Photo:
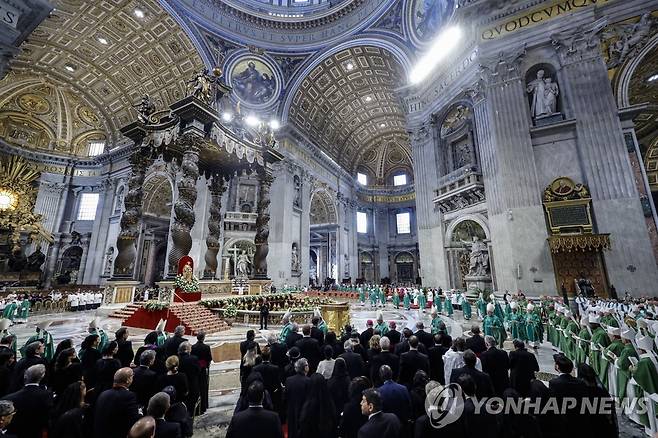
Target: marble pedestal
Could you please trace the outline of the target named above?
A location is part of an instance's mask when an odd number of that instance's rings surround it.
[[[135,292],[140,283],[140,282],[133,280],[118,280],[114,281],[109,281],[108,285],[113,288],[113,296],[112,303],[114,304],[129,303],[133,302],[134,298]]]
[[[488,290],[492,290],[492,281],[490,276],[468,276],[468,275],[464,277],[467,287],[467,291],[472,292],[478,289],[483,291]]]

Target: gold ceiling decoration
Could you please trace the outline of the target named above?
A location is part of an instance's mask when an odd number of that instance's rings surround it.
[[[40,177],[40,172],[35,169],[33,165],[21,157],[17,156],[5,156],[0,159],[0,203],[8,203],[8,208],[4,209],[0,215],[0,230],[10,233],[10,240],[12,244],[12,251],[20,251],[20,237],[22,233],[26,233],[34,240],[45,240],[53,243],[53,236],[43,228],[41,224],[42,216],[33,212],[37,194],[37,188],[35,182]]]
[[[87,154],[89,140],[106,139],[110,144],[122,139],[118,129],[137,118],[134,106],[144,94],[149,94],[159,111],[185,96],[186,81],[203,65],[189,38],[172,17],[154,0],[121,0],[109,1],[53,0],[52,4],[56,8],[51,17],[45,20],[22,46],[22,51],[12,64],[12,73],[0,82],[0,135],[14,144],[82,156]]]
[[[303,81],[293,97],[288,119],[301,132],[323,149],[329,156],[346,169],[353,172],[364,168],[374,179],[374,184],[383,184],[386,177],[392,170],[405,169],[411,173],[411,153],[402,105],[394,90],[406,81],[402,67],[390,52],[380,48],[369,46],[360,46],[343,50],[323,60]]]

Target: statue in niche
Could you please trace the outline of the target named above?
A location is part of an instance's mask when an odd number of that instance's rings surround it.
[[[293,243],[292,245],[291,256],[291,270],[294,272],[299,272],[301,269],[301,264],[298,251],[298,247],[297,243]]]
[[[531,113],[534,120],[535,119],[551,115],[557,112],[557,97],[559,93],[559,89],[557,83],[552,82],[552,79],[545,77],[545,71],[541,68],[537,73],[536,79],[530,82],[527,86],[527,92],[532,95]]]
[[[468,242],[462,241],[466,246],[470,245],[469,266],[468,276],[482,277],[489,275],[489,255],[486,243],[480,240],[478,236],[472,236],[472,242]]]
[[[454,170],[455,170],[472,163],[471,148],[470,144],[466,143],[454,145]]]
[[[295,194],[293,202],[293,206],[297,208],[301,208],[301,180],[299,176],[295,174],[294,179],[294,186]]]
[[[250,265],[251,261],[245,251],[241,251],[243,252],[237,257],[236,266],[236,276],[239,278],[248,278],[249,273],[250,269]]]
[[[74,230],[74,231],[71,232],[71,245],[79,245],[83,244],[81,242],[82,235],[78,232]]]
[[[148,94],[145,94],[137,105],[133,105],[133,107],[137,108],[138,116],[139,121],[144,124],[148,124],[150,120],[150,116],[155,112],[155,105]]]

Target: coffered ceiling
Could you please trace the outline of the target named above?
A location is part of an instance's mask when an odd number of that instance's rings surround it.
[[[165,109],[169,104],[184,96],[187,79],[203,65],[190,40],[174,19],[154,0],[96,0],[54,0],[55,11],[39,26],[22,46],[22,52],[11,65],[13,73],[0,82],[0,119],[8,123],[9,114],[21,108],[25,124],[30,125],[33,135],[45,140],[38,144],[40,149],[48,149],[63,153],[84,155],[87,149],[74,144],[74,140],[88,131],[101,131],[105,133],[110,144],[119,140],[118,128],[136,119],[137,115],[133,107],[146,92],[155,100],[157,110]],[[9,137],[10,142],[27,147],[32,146],[31,142]]]
[[[402,169],[411,172],[411,152],[401,103],[393,90],[405,82],[403,69],[391,53],[381,48],[370,46],[359,46],[346,49],[326,58],[306,76],[292,98],[288,119],[300,132],[319,146],[340,165],[352,172],[365,171],[376,184],[384,184],[387,175],[392,171]]]

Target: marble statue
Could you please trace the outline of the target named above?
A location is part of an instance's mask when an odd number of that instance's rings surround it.
[[[113,247],[109,247],[106,253],[106,257],[104,271],[104,275],[106,276],[110,276],[111,274],[112,265],[113,261],[114,248]]]
[[[545,71],[540,69],[537,73],[536,79],[530,82],[527,86],[527,92],[532,95],[531,112],[533,119],[557,113],[557,97],[559,94],[559,86],[549,78],[545,78]]]
[[[489,266],[489,257],[487,245],[483,241],[479,240],[478,236],[473,236],[471,243],[463,242],[467,245],[471,246],[469,258],[469,269],[468,276],[476,276],[480,277],[490,275]]]
[[[294,179],[294,186],[295,194],[293,202],[293,205],[298,208],[301,208],[301,180],[299,176],[295,174]]]
[[[155,112],[155,105],[148,94],[145,94],[137,105],[132,106],[137,108],[138,115],[138,119],[141,123],[145,124],[149,123],[149,119],[151,115]]]
[[[292,244],[291,259],[291,269],[293,272],[297,272],[301,269],[301,264],[299,258],[298,250],[296,242]]]
[[[195,97],[208,104],[212,103],[213,97],[212,92],[213,78],[210,77],[209,72],[207,68],[203,68],[187,83],[191,84],[191,94]]]
[[[248,277],[249,273],[249,267],[250,263],[249,256],[243,250],[241,254],[237,259],[236,266],[236,273],[238,278],[244,278]]]

